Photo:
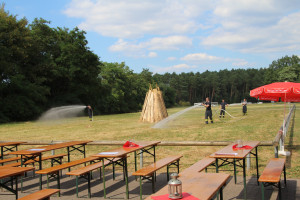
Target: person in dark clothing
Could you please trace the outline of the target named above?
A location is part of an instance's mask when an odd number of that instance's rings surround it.
[[[88,113],[90,121],[93,121],[93,111],[90,105],[88,105],[87,108]]]
[[[248,114],[247,113],[247,101],[245,98],[242,103],[243,107],[242,110],[244,115]]]
[[[222,101],[220,105],[220,117],[219,115],[220,119],[223,115],[223,119],[225,116],[225,107],[229,105],[223,100],[225,99],[222,99]]]
[[[209,116],[210,120],[212,124],[213,122],[212,116],[211,103],[208,97],[206,98],[206,102],[202,105],[206,107],[205,116],[205,123],[208,124],[208,118]]]

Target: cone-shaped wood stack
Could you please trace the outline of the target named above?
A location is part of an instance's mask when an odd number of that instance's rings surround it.
[[[145,122],[157,122],[167,117],[168,115],[163,98],[162,93],[159,88],[160,87],[156,86],[156,89],[152,89],[151,85],[150,84],[149,90],[146,95],[142,111],[140,119],[140,121]]]

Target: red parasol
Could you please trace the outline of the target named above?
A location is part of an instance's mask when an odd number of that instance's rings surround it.
[[[276,82],[271,84],[270,84],[259,87],[250,91],[250,96],[252,97],[259,98],[259,100],[275,101],[279,101],[279,97],[283,102],[300,102],[300,83],[286,82]]]

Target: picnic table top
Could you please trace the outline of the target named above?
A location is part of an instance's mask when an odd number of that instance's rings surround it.
[[[130,153],[152,146],[155,146],[161,142],[159,141],[142,141],[138,142],[134,142],[140,146],[136,147],[123,147],[123,146],[118,148],[103,152],[93,155],[92,156],[103,158],[108,158],[123,157]]]
[[[233,143],[228,145],[222,149],[219,150],[209,156],[209,157],[214,158],[235,158],[242,159],[246,157],[253,149],[259,145],[260,141],[243,141],[243,145],[245,146],[246,145],[253,147],[250,149],[244,149],[234,150],[233,147],[236,143]]]
[[[281,174],[284,168],[285,162],[286,162],[286,158],[271,158],[267,165],[264,169],[264,170],[259,179],[259,182],[269,182],[278,183],[280,180]]]
[[[13,176],[22,174],[23,173],[28,171],[32,171],[36,168],[32,167],[7,167],[3,166],[5,167],[0,167],[0,179],[1,179]]]
[[[27,142],[0,142],[0,147],[7,146],[13,146],[23,144]]]
[[[29,149],[25,150],[21,150],[8,153],[8,154],[21,155],[29,155],[40,154],[40,153],[52,150],[60,149],[62,148],[69,147],[77,145],[83,145],[93,141],[87,140],[89,141],[75,141],[59,143],[45,146],[34,148]]]
[[[202,200],[206,200],[211,199],[218,192],[221,187],[225,185],[230,176],[230,175],[223,173],[196,173],[192,170],[191,173],[187,173],[183,176],[180,176],[178,179],[182,181],[182,192],[184,192],[188,193],[193,196]],[[167,185],[154,194],[150,195],[146,200],[148,200],[152,199],[152,196],[157,196],[164,195],[168,194],[168,185]]]

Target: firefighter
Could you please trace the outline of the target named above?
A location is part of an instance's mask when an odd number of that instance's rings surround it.
[[[220,117],[219,115],[220,119],[223,115],[223,119],[225,116],[225,107],[229,105],[223,100],[225,99],[222,99],[222,101],[220,105]]]
[[[243,109],[242,110],[244,115],[248,114],[247,113],[247,101],[245,98],[242,103],[243,107]]]
[[[88,113],[90,121],[93,121],[93,111],[90,105],[88,105],[87,108]]]
[[[208,97],[206,98],[206,102],[202,105],[206,107],[205,116],[205,123],[208,124],[208,118],[209,116],[210,120],[212,124],[213,122],[212,116],[211,103]]]

